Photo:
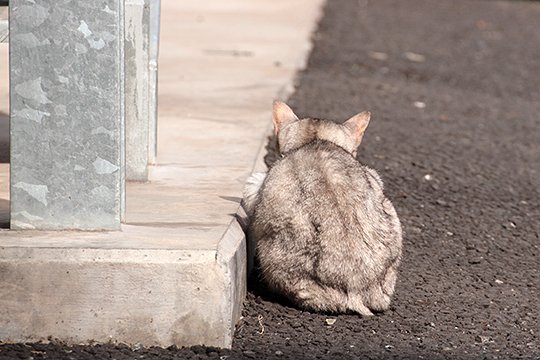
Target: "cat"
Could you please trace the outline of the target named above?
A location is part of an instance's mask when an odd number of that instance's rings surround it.
[[[388,309],[394,290],[402,249],[402,232],[400,222],[393,205],[383,194],[383,184],[376,171],[360,164],[356,159],[356,153],[370,119],[370,112],[359,113],[342,124],[327,120],[312,118],[299,119],[287,104],[277,101],[273,105],[272,115],[280,158],[271,166],[267,174],[257,173],[250,178],[245,188],[243,204],[249,219],[248,233],[255,243],[262,279],[271,290],[286,297],[298,306],[307,310],[339,313],[352,312],[367,316]]]

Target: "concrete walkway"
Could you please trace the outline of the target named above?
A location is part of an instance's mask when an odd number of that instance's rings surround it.
[[[0,338],[4,341],[38,341],[53,337],[70,343],[105,342],[109,341],[161,346],[201,344],[230,347],[246,285],[246,253],[244,235],[236,219],[243,183],[256,164],[260,164],[259,153],[269,129],[271,100],[289,95],[295,74],[303,65],[310,48],[309,38],[321,10],[322,0],[280,0],[182,1],[164,0],[162,6],[162,29],[160,63],[158,162],[150,170],[150,182],[127,184],[127,221],[120,232],[74,232],[0,231]],[[7,45],[1,44],[0,52],[0,149],[7,149]],[[8,176],[9,164],[0,163],[0,223],[7,224],[9,211]]]

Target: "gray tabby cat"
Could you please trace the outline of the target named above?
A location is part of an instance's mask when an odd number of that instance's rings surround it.
[[[358,113],[343,124],[313,118],[299,119],[287,105],[276,101],[273,108],[273,120],[281,158],[273,164],[267,175],[259,173],[252,176],[245,189],[244,205],[250,218],[249,233],[254,239],[263,279],[271,290],[284,295],[302,308],[320,311],[343,312],[351,311],[364,315],[372,315],[372,311],[382,311],[388,308],[395,285],[397,268],[400,262],[402,241],[401,225],[393,205],[383,194],[383,183],[375,171],[360,164],[356,159],[356,152],[369,121],[370,112]]]

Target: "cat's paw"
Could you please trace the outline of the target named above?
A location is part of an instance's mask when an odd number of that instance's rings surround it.
[[[252,174],[246,181],[243,192],[243,198],[242,205],[249,218],[252,215],[258,193],[266,177],[266,173],[262,172],[258,172]]]

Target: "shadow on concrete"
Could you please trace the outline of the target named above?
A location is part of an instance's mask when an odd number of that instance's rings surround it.
[[[9,129],[9,117],[6,113],[0,112],[0,164],[5,164],[9,163],[10,159]],[[5,229],[9,228],[10,218],[10,201],[6,198],[4,198],[5,191],[4,186],[8,186],[8,183],[4,184],[4,182],[0,180],[0,187],[2,187],[0,190],[0,229]]]
[[[5,199],[0,199],[0,229],[9,229],[10,225],[10,201]]]
[[[0,112],[0,163],[9,163],[10,156],[9,137],[9,118],[8,114]]]

